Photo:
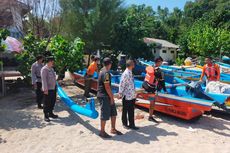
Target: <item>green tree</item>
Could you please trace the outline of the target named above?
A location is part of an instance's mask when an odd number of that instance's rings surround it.
[[[76,38],[73,42],[71,42],[63,38],[62,36],[59,35],[52,37],[48,47],[50,52],[54,55],[55,59],[55,68],[58,74],[61,75],[67,70],[71,71],[69,72],[74,72],[78,70],[82,69],[83,65],[83,51],[85,43],[81,41],[81,39],[80,38]]]
[[[229,55],[230,53],[230,32],[226,30],[214,28],[207,24],[202,22],[195,23],[188,33],[188,38],[187,36],[188,42],[188,47],[194,54],[202,56],[210,56],[217,57],[221,54]]]
[[[155,14],[151,7],[147,7],[144,5],[137,6],[135,5],[130,6],[132,7],[127,8],[127,9],[123,15],[119,20],[115,27],[113,38],[113,44],[112,46],[115,50],[120,51],[134,58],[143,57],[148,59],[152,58],[152,53],[149,47],[143,42],[143,38],[146,37],[151,37],[152,33],[152,29],[154,29],[155,18],[154,14]]]
[[[117,21],[120,13],[122,9],[121,8],[122,0],[96,0],[98,1],[92,0],[69,0],[67,4],[65,0],[60,0],[60,5],[62,9],[63,27],[63,33],[65,37],[69,39],[73,39],[78,36],[83,39],[86,44],[85,48],[87,52],[95,51],[98,49],[102,49],[104,45],[110,45],[112,40],[111,38],[112,28]]]
[[[24,37],[23,42],[24,50],[20,54],[16,54],[16,58],[19,63],[18,71],[20,72],[25,79],[25,81],[29,83],[30,82],[31,72],[31,66],[36,60],[36,56],[40,54],[43,55],[44,55],[46,50],[47,42],[45,39],[41,39],[37,37],[31,33],[30,33]]]

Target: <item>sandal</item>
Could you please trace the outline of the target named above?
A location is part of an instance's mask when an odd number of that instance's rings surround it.
[[[112,138],[112,136],[111,136],[105,132],[104,133],[100,133],[99,136],[102,138]]]
[[[117,130],[111,130],[111,133],[114,134],[118,135],[122,135],[124,134]]]
[[[152,122],[159,123],[159,121],[158,121],[152,117],[149,117],[148,120]]]

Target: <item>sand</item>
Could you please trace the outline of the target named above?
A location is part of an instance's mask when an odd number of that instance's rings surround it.
[[[38,110],[34,101],[35,96],[32,90],[26,89],[21,89],[21,91],[15,94],[12,94],[0,99],[0,152],[3,153],[149,153],[147,152],[163,153],[230,153],[230,117],[225,114],[221,114],[218,112],[214,112],[210,115],[205,115],[196,121],[189,122],[178,119],[162,114],[157,113],[157,118],[162,122],[159,124],[152,123],[147,121],[147,112],[142,110],[136,109],[136,115],[143,116],[145,118],[136,120],[136,124],[141,129],[137,131],[127,130],[121,127],[121,104],[117,103],[118,107],[117,128],[125,134],[122,136],[113,136],[112,139],[107,140],[101,139],[98,135],[99,119],[94,120],[71,112],[63,103],[58,100],[55,109],[55,113],[59,115],[59,119],[53,120],[49,123],[44,122],[42,110]],[[66,92],[76,100],[81,101],[83,91],[72,84],[69,84],[63,88]],[[110,125],[108,121],[107,127],[107,131],[109,131]]]

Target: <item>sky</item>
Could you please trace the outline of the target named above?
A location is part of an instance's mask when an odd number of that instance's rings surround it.
[[[195,1],[193,0],[125,0],[125,5],[130,5],[135,4],[137,5],[144,4],[148,6],[152,6],[155,11],[157,10],[157,6],[160,5],[162,8],[167,7],[168,7],[170,11],[172,11],[174,7],[178,7],[179,9],[183,9],[186,2],[187,1]]]

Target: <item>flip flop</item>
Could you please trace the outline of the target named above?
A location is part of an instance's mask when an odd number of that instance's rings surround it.
[[[102,134],[100,132],[99,136],[102,138],[106,138],[104,139],[111,138],[113,137],[111,136],[105,132]]]
[[[121,131],[115,130],[110,132],[113,134],[119,135],[123,135],[123,133],[119,132]]]
[[[158,121],[152,117],[149,117],[148,120],[152,122],[159,123],[159,121]]]

